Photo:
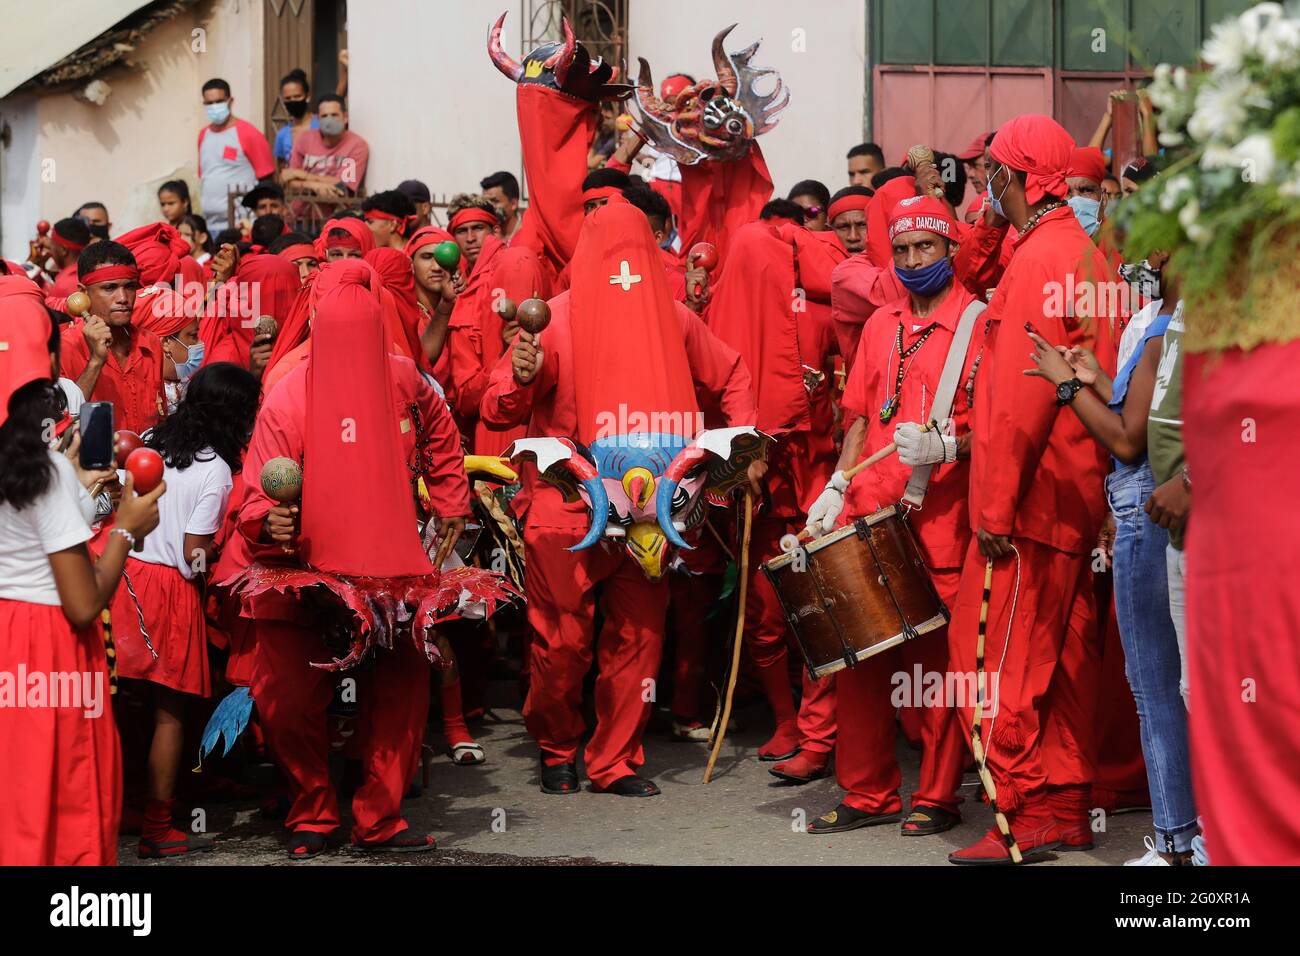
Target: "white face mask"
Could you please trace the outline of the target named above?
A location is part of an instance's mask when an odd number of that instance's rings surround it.
[[[222,102],[209,103],[205,105],[205,111],[211,123],[218,125],[225,123],[230,115],[230,107],[228,101],[220,101]]]

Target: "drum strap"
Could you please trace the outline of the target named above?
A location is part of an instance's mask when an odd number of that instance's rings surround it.
[[[950,416],[976,319],[987,307],[981,300],[975,299],[965,309],[960,318],[942,370],[930,416],[931,420],[941,423]],[[904,503],[916,508],[921,507],[925,495],[933,465],[914,466],[903,497]]]

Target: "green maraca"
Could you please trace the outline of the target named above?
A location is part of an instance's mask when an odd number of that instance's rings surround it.
[[[461,257],[461,251],[457,243],[450,240],[439,242],[434,248],[433,255],[438,265],[449,274],[454,274],[458,269]]]

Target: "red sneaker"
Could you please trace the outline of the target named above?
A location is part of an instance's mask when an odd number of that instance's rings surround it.
[[[829,762],[829,753],[824,753],[801,750],[793,757],[775,764],[769,771],[773,776],[798,784],[804,784],[830,775]]]
[[[1014,863],[1000,832],[995,826],[974,844],[949,855],[949,862],[964,865],[1005,865]],[[1054,821],[1049,818],[1032,826],[1026,826],[1012,821],[1011,826],[1023,859],[1027,861],[1057,848],[1060,843],[1060,833]]]

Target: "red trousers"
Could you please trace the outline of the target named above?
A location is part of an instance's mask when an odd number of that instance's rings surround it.
[[[313,631],[290,622],[258,620],[257,645],[251,688],[268,746],[289,780],[292,805],[285,824],[290,831],[305,830],[327,833],[340,826],[338,802],[328,772],[329,741],[326,710],[332,698],[337,675],[309,666],[311,661],[328,660],[321,638]],[[353,798],[352,840],[357,843],[380,843],[408,828],[400,809],[423,737],[429,703],[429,664],[407,635],[397,634],[392,651],[380,650],[369,668],[342,676],[355,678],[359,710],[355,733],[363,764],[363,779]]]
[[[601,544],[577,553],[564,550],[575,542],[575,530],[526,526],[524,536],[527,570],[528,620],[534,631],[530,660],[531,683],[524,709],[525,726],[537,742],[548,765],[575,761],[584,727],[581,709],[583,682],[595,656],[599,667],[595,688],[596,728],[583,753],[587,775],[597,788],[604,788],[621,778],[635,773],[644,761],[641,739],[649,715],[662,653],[669,589],[666,581],[650,582],[622,548]],[[596,585],[603,584],[603,625],[599,635],[593,635]]]
[[[1113,601],[1111,573],[1094,574],[1094,593],[1097,597],[1101,652],[1097,722],[1097,775],[1095,781],[1096,789],[1117,793],[1146,792],[1147,778],[1144,758],[1142,753],[1136,703],[1125,673],[1125,660]]]
[[[720,576],[715,574],[692,575],[673,573],[669,578],[672,617],[676,646],[673,668],[673,696],[671,710],[674,717],[685,719],[699,719],[712,709],[705,706],[702,695],[709,659],[712,627],[705,623],[706,612],[717,600],[720,587]]]
[[[1095,720],[1100,662],[1089,555],[1072,555],[1026,538],[1010,539],[1020,554],[995,561],[988,616],[985,662],[992,716],[986,706],[981,733],[1002,811],[1015,812],[1045,799],[1048,787],[1089,785],[1095,774]],[[949,633],[949,654],[953,671],[975,675],[977,638],[986,561],[974,536],[969,544]],[[959,709],[963,733],[968,740],[975,702],[967,700]]]
[[[923,747],[919,785],[912,797],[912,806],[929,805],[956,812],[960,801],[957,793],[968,752],[952,699],[931,700],[922,694],[926,683],[916,686],[918,676],[940,675],[943,680],[949,671],[948,633],[946,628],[917,638],[837,672],[836,718],[840,730],[835,743],[837,783],[846,791],[845,804],[868,813],[894,813],[902,808],[899,792],[901,775],[896,756],[895,711],[915,714]],[[950,569],[930,572],[939,595],[950,608],[956,603],[960,571]],[[953,681],[950,686],[966,686]]]

